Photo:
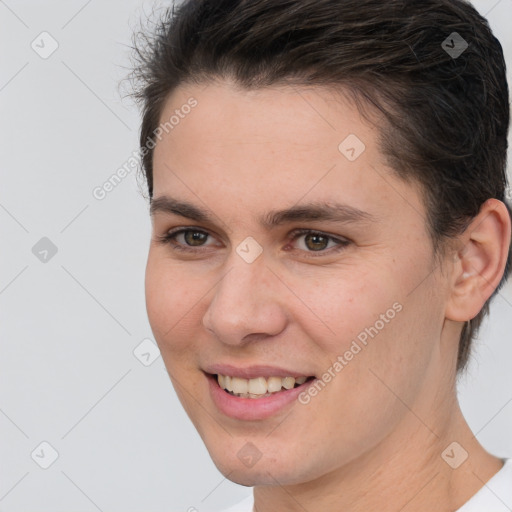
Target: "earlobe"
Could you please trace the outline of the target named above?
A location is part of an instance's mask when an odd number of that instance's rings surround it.
[[[507,261],[511,238],[511,220],[507,208],[504,203],[496,199],[489,199],[482,206],[479,213],[460,236],[462,247],[457,253],[452,278],[451,295],[447,305],[446,318],[451,320],[464,322],[475,317],[498,286],[502,278]]]

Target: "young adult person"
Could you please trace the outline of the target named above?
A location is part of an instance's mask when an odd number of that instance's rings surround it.
[[[230,510],[243,511],[425,511],[494,512],[512,510],[512,462],[502,454],[490,454],[476,439],[461,413],[456,394],[456,378],[466,367],[474,338],[491,300],[505,280],[510,268],[511,217],[505,201],[509,100],[502,48],[483,17],[467,2],[460,0],[190,0],[169,11],[139,50],[137,97],[142,103],[141,147],[153,229],[146,270],[146,301],[149,320],[176,393],[219,470],[231,481],[254,488],[254,495]]]

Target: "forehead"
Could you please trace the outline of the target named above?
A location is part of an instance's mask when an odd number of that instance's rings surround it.
[[[388,204],[402,205],[405,196],[410,198],[408,208],[422,209],[411,185],[402,182],[386,164],[378,146],[379,131],[375,125],[362,118],[357,108],[345,95],[334,93],[330,88],[286,86],[249,90],[242,89],[227,82],[217,82],[206,85],[184,85],[175,90],[166,102],[160,118],[162,127],[174,116],[171,130],[164,131],[154,150],[154,198],[161,194],[182,195],[193,201],[208,197],[212,201],[249,207],[255,198],[259,209],[277,204],[295,204],[302,199],[343,202],[372,213],[372,206]],[[195,104],[192,109],[185,106]]]
[[[336,157],[341,136],[351,134],[369,143],[368,150],[373,151],[372,139],[377,131],[373,125],[363,121],[357,109],[347,94],[323,87],[277,86],[247,90],[229,82],[215,82],[205,85],[184,85],[177,88],[167,100],[160,116],[160,125],[179,114],[179,124],[173,125],[171,136],[195,136],[200,145],[197,149],[206,150],[204,143],[221,141],[225,144],[245,144],[248,151],[251,145],[265,144],[267,148],[289,150],[299,153],[330,150],[334,148]],[[197,104],[192,110],[186,106],[193,100]],[[193,135],[187,128],[193,129]]]

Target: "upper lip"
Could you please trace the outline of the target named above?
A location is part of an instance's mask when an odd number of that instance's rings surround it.
[[[218,374],[248,379],[260,377],[264,377],[266,378],[274,376],[279,377],[309,377],[313,374],[298,372],[300,371],[267,365],[253,365],[244,367],[236,366],[229,364],[218,364],[211,364],[203,368],[204,371],[211,374]]]

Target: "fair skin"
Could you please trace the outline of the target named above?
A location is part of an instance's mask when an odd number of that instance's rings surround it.
[[[451,511],[461,507],[503,464],[481,447],[463,418],[456,398],[455,371],[458,338],[463,322],[477,314],[503,275],[510,235],[510,220],[503,203],[490,199],[459,240],[456,251],[445,256],[441,267],[433,257],[420,188],[402,181],[387,167],[377,145],[377,129],[361,118],[356,107],[342,97],[319,88],[273,87],[248,92],[221,81],[207,85],[181,85],[168,99],[161,117],[164,122],[193,95],[199,105],[157,143],[154,153],[154,199],[167,196],[210,213],[210,220],[191,219],[186,211],[152,211],[153,232],[146,270],[146,303],[150,324],[177,394],[220,471],[232,481],[253,487],[257,512],[284,511]],[[255,365],[279,366],[318,380],[364,331],[396,304],[402,306],[328,384],[305,405],[296,399],[266,417],[243,419],[226,415],[212,398],[206,367],[219,362],[243,369]],[[319,202],[340,203],[366,213],[343,219],[289,219],[272,226],[262,225],[260,217],[273,211]],[[355,161],[348,160],[337,147],[350,134],[355,134],[367,147]],[[440,455],[455,440],[469,455],[457,469],[450,467]],[[255,239],[263,251],[251,264],[241,257],[236,248],[249,236]],[[261,457],[253,464],[245,464],[238,452],[249,444]],[[177,235],[173,244],[159,241],[171,228],[190,228],[192,233]],[[292,233],[297,229],[317,230],[317,237]],[[254,399],[226,396],[232,401]],[[190,252],[179,251],[175,246],[188,247]]]

